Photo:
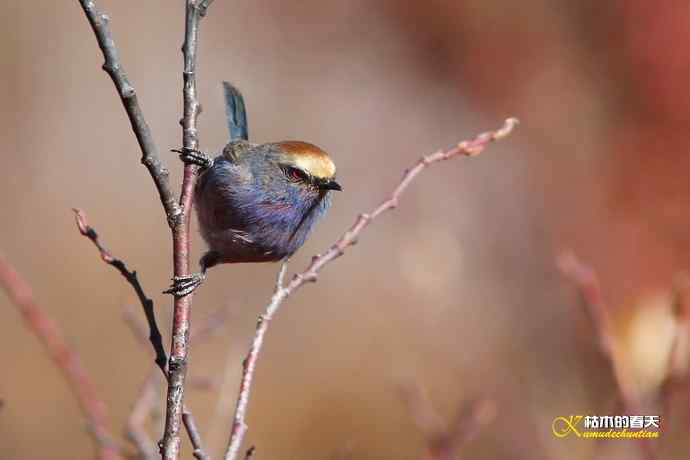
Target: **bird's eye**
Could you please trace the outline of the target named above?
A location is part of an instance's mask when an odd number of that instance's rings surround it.
[[[289,180],[296,182],[307,182],[309,178],[306,173],[298,168],[292,167],[284,167],[284,171]]]

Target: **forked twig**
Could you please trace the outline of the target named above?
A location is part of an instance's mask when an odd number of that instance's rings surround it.
[[[95,0],[78,0],[92,28],[105,59],[103,69],[108,73],[116,87],[142,151],[142,162],[148,169],[158,190],[172,235],[174,275],[178,277],[189,275],[189,227],[192,197],[197,174],[197,166],[185,164],[180,199],[176,200],[169,185],[168,172],[159,160],[158,150],[137,99],[135,91],[124,71],[108,24],[109,18],[96,7]],[[188,335],[190,323],[192,296],[175,297],[173,316],[172,341],[168,366],[168,387],[165,428],[161,449],[166,460],[176,460],[179,456],[180,441],[179,434],[182,422],[184,388],[189,344]],[[198,148],[198,139],[196,122],[200,109],[196,93],[196,64],[199,21],[206,13],[213,0],[186,0],[185,33],[183,48],[184,61],[183,78],[183,115],[181,121],[183,133],[183,149],[194,150]]]
[[[148,326],[148,339],[154,349],[156,356],[155,362],[166,379],[168,379],[167,359],[162,340],[155,316],[153,301],[146,295],[138,279],[136,271],[130,271],[123,261],[113,256],[111,252],[101,243],[99,236],[95,229],[89,225],[85,213],[74,208],[76,224],[81,234],[89,239],[97,248],[103,261],[117,269],[120,273],[133,288],[143,308]],[[187,419],[185,426],[195,451],[202,455],[201,459],[208,458],[204,452],[199,434],[191,412],[183,406]],[[142,331],[138,323],[129,320],[128,324],[135,330],[135,337],[145,339],[147,333]],[[146,447],[142,437],[135,432],[131,437],[140,450]],[[149,451],[147,447],[143,452]]]
[[[474,438],[482,428],[493,421],[496,415],[496,406],[493,401],[486,399],[477,399],[467,402],[462,405],[452,421],[446,422],[435,409],[424,391],[418,386],[402,388],[402,395],[411,416],[418,428],[422,433],[426,441],[427,452],[430,459],[437,460],[452,460],[458,458],[461,448]]]

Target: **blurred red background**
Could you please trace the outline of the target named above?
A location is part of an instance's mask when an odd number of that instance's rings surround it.
[[[481,395],[496,400],[497,416],[464,451],[475,458],[590,458],[598,448],[612,459],[640,455],[632,443],[597,444],[551,436],[554,416],[607,411],[616,391],[607,364],[599,355],[593,331],[579,309],[573,287],[559,277],[554,261],[561,249],[571,248],[596,268],[615,316],[621,356],[643,396],[653,399],[663,375],[673,325],[668,294],[674,275],[687,267],[690,184],[687,180],[690,109],[690,4],[676,0],[653,5],[639,0],[594,2],[469,0],[316,2],[311,1],[216,2],[202,25],[198,77],[203,112],[200,122],[202,148],[217,152],[227,139],[219,81],[229,79],[245,92],[253,140],[303,139],[320,145],[334,156],[345,191],[337,197],[329,216],[291,264],[296,270],[336,238],[361,211],[371,208],[393,187],[405,167],[420,156],[501,124],[508,115],[523,121],[517,132],[476,159],[461,159],[427,171],[410,190],[401,207],[371,227],[352,251],[324,271],[319,282],[292,297],[271,326],[250,405],[248,443],[257,445],[257,458],[421,458],[425,442],[399,397],[398,385],[420,384],[443,416],[453,416],[461,401]],[[76,231],[70,207],[82,207],[110,249],[140,273],[145,289],[154,298],[167,345],[171,300],[159,294],[170,278],[170,241],[158,199],[109,78],[101,71],[102,57],[78,3],[9,2],[0,21],[3,30],[0,129],[4,143],[4,180],[0,182],[1,252],[30,280],[40,303],[61,326],[93,375],[119,433],[153,357],[136,343],[121,318],[124,305],[138,306],[131,290]],[[94,450],[69,389],[7,299],[1,296],[0,360],[8,364],[0,380],[0,441],[2,458],[88,458]],[[195,300],[193,322],[226,304],[233,313],[219,335],[191,349],[190,375],[228,378],[223,392],[191,390],[188,397],[215,457],[226,441],[231,413],[215,409],[218,398],[234,401],[241,363],[258,315],[270,294],[276,265],[251,265],[215,268]],[[104,2],[123,60],[162,152],[180,144],[182,2]],[[686,400],[669,416],[659,448],[662,458],[677,458],[688,452]],[[177,182],[182,168],[173,154],[162,153]],[[202,242],[195,238],[194,259],[202,252]],[[157,439],[160,422],[150,432]]]

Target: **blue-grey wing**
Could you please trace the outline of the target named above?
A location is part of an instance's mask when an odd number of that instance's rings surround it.
[[[243,97],[239,90],[227,81],[223,81],[223,85],[225,100],[225,107],[228,127],[231,140],[248,140],[248,128],[246,110]]]

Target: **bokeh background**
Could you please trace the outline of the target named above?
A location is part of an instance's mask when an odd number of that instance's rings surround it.
[[[640,458],[636,443],[555,439],[550,430],[554,416],[609,413],[617,389],[572,286],[560,276],[554,261],[561,250],[571,249],[597,269],[615,320],[620,359],[652,414],[661,410],[654,403],[664,371],[674,326],[668,293],[675,275],[688,266],[690,74],[690,2],[529,0],[524,3],[494,0],[216,1],[202,25],[198,77],[203,113],[199,121],[202,148],[217,152],[227,139],[219,81],[229,79],[245,92],[253,141],[303,139],[320,145],[334,156],[344,191],[336,196],[332,211],[291,264],[297,270],[352,223],[356,215],[379,202],[416,158],[502,123],[510,115],[522,119],[518,131],[477,158],[455,160],[425,172],[411,188],[400,208],[370,227],[353,250],[323,271],[320,281],[292,297],[273,321],[258,367],[250,409],[247,445],[257,445],[257,459],[416,459],[425,456],[425,438],[408,412],[400,387],[421,385],[440,415],[451,420],[463,401],[485,396],[495,402],[496,419],[461,451],[469,458]],[[106,402],[118,437],[152,363],[151,349],[138,345],[122,318],[125,308],[139,308],[130,286],[99,259],[94,247],[77,233],[70,208],[82,207],[110,250],[138,271],[147,293],[154,298],[167,346],[172,301],[160,293],[169,283],[171,244],[162,209],[111,81],[101,70],[102,58],[78,2],[43,2],[7,2],[0,17],[2,68],[0,125],[2,156],[0,250],[32,284],[37,298],[77,350]],[[0,458],[92,459],[94,451],[81,414],[63,378],[5,296],[0,296],[0,398]],[[271,292],[276,265],[216,267],[194,300],[193,323],[221,307],[228,307],[229,319],[209,341],[191,345],[190,376],[216,381],[219,389],[187,391],[210,452],[217,458],[225,444],[241,366],[256,320]],[[176,185],[182,167],[169,149],[180,145],[182,1],[102,1],[128,73]],[[665,431],[657,444],[659,458],[687,457],[688,399],[681,396],[663,421]],[[193,259],[203,252],[203,243],[195,234]],[[149,434],[158,440],[161,422],[153,420]]]

